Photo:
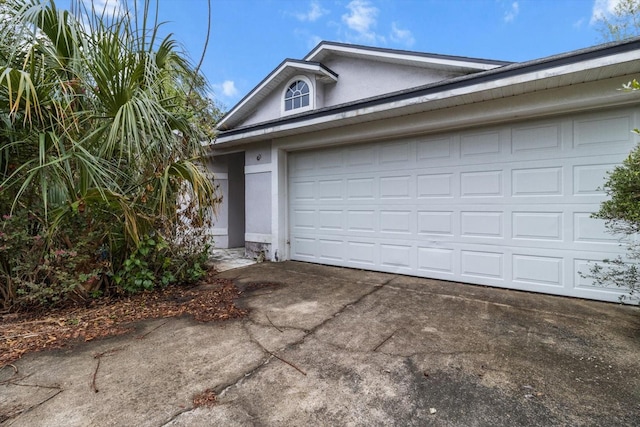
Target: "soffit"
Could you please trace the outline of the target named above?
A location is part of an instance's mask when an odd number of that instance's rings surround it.
[[[422,87],[292,116],[286,118],[221,133],[215,144],[247,142],[268,138],[274,138],[351,124],[441,109],[550,90],[640,73],[640,38],[627,42],[600,46],[534,61],[509,65],[496,69],[439,82]],[[556,101],[561,106],[562,98]]]

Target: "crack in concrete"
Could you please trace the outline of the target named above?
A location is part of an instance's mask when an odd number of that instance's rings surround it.
[[[246,324],[255,323],[247,319],[242,321],[242,327],[247,335],[250,342],[257,346],[262,352],[268,355],[247,372],[242,374],[237,378],[231,381],[214,387],[217,397],[221,398],[228,390],[234,386],[239,385],[247,378],[251,376],[259,369],[263,366],[269,363],[273,356],[256,340],[248,329]],[[196,410],[199,407],[193,406],[178,411],[169,418],[166,422],[162,423],[159,427],[163,427],[167,425],[183,414]],[[221,403],[218,405],[223,405],[228,403]],[[220,393],[216,391],[220,389]]]
[[[299,331],[305,334],[309,334],[309,330],[302,328],[298,328],[290,326],[276,325],[271,322],[267,323],[262,323],[254,319],[248,319],[246,321],[257,326],[268,328],[274,328],[278,330],[282,333],[289,331]]]
[[[366,298],[371,295],[379,291],[388,285],[389,283],[397,278],[396,275],[385,282],[381,284],[377,285],[373,285],[373,289],[368,292],[363,294],[354,301],[344,305],[337,311],[332,315],[328,317],[323,321],[309,330],[309,332],[303,336],[301,340],[297,343],[293,343],[291,347],[296,344],[300,344],[304,342],[306,338],[313,334],[318,330],[331,321],[343,313],[347,308],[356,306]]]
[[[14,384],[12,385],[23,386],[31,386],[44,388],[55,389],[56,391],[55,393],[43,400],[23,410],[22,410],[15,414],[13,414],[8,418],[4,421],[11,421],[6,425],[8,427],[14,424],[18,419],[21,416],[42,405],[43,405],[57,396],[65,390],[58,386],[54,387],[34,385],[24,384]]]
[[[359,304],[362,300],[380,290],[398,277],[394,276],[382,284],[376,285],[368,292],[361,295],[356,299],[344,305],[323,321],[309,330],[292,327],[285,327],[288,329],[304,332],[304,335],[299,339],[292,342],[277,350],[282,352],[304,343],[306,339],[333,319],[338,316],[348,308]],[[218,395],[221,399],[231,388],[241,385],[244,380],[253,376],[256,372],[275,358],[272,352],[267,349],[259,342],[255,338],[248,328],[248,324],[252,324],[264,327],[270,327],[249,319],[243,319],[242,326],[250,340],[254,344],[259,347],[262,351],[268,355],[262,362],[258,364],[251,370],[239,376],[236,380],[229,383],[217,386],[216,389],[221,390]]]
[[[249,329],[249,325],[254,325],[262,327],[276,327],[272,325],[263,324],[251,319],[241,319],[242,327],[248,337],[250,342],[257,346],[265,355],[263,359],[247,372],[243,373],[230,382],[218,385],[214,389],[220,391],[216,394],[220,399],[230,390],[235,387],[240,386],[246,379],[251,377],[264,366],[270,363],[271,360],[277,357],[260,343]],[[379,291],[398,277],[394,276],[384,283],[373,285],[371,290],[361,295],[353,301],[345,304],[319,324],[308,330],[289,326],[277,326],[285,330],[301,331],[305,334],[302,337],[274,351],[282,352],[304,343],[306,339],[350,307],[354,307],[367,297]],[[196,410],[198,407],[191,407],[179,411],[170,417],[167,421],[159,426],[162,427],[167,425],[183,414]],[[219,405],[228,404],[232,402],[221,402]],[[334,343],[326,343],[338,348]],[[388,355],[394,357],[400,357],[402,356]]]

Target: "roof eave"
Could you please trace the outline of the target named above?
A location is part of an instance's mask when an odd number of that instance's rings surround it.
[[[286,130],[290,132],[293,127],[303,128],[313,121],[315,126],[324,121],[319,119],[330,117],[341,118],[354,114],[362,121],[367,121],[367,115],[379,112],[384,109],[400,111],[410,105],[422,102],[428,102],[466,95],[483,90],[487,92],[490,88],[497,94],[500,88],[540,79],[558,79],[572,73],[585,73],[589,70],[608,65],[627,62],[636,64],[640,58],[640,38],[628,42],[602,46],[537,60],[461,77],[411,90],[398,92],[354,103],[302,114],[251,126],[232,130],[221,133],[213,145],[220,145],[243,140],[249,142],[257,138],[274,137]]]
[[[264,96],[265,92],[269,92],[272,83],[289,70],[295,70],[304,71],[319,75],[324,81],[337,81],[339,75],[327,67],[317,62],[305,61],[286,59],[273,71],[231,109],[219,122],[216,127],[221,130],[226,128],[228,129],[241,120],[246,112],[251,110]]]
[[[315,61],[322,62],[329,52],[342,54],[371,57],[401,63],[410,63],[414,65],[429,65],[438,68],[458,69],[467,72],[487,70],[511,64],[513,62],[448,55],[426,53],[376,47],[363,46],[359,45],[334,42],[322,41],[303,59],[306,61]]]

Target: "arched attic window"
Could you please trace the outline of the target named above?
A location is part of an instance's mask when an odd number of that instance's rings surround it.
[[[309,80],[300,76],[293,79],[286,87],[283,98],[283,112],[286,114],[291,114],[307,110],[313,108],[313,98],[312,89],[313,89]]]

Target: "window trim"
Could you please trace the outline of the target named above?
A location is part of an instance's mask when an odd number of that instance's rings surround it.
[[[298,75],[288,80],[282,91],[280,97],[281,115],[284,116],[291,115],[315,109],[315,87],[311,79],[306,76],[302,75]],[[285,99],[288,90],[291,85],[298,81],[302,81],[308,85],[309,91],[309,105],[307,106],[292,109],[287,111],[285,108]]]

